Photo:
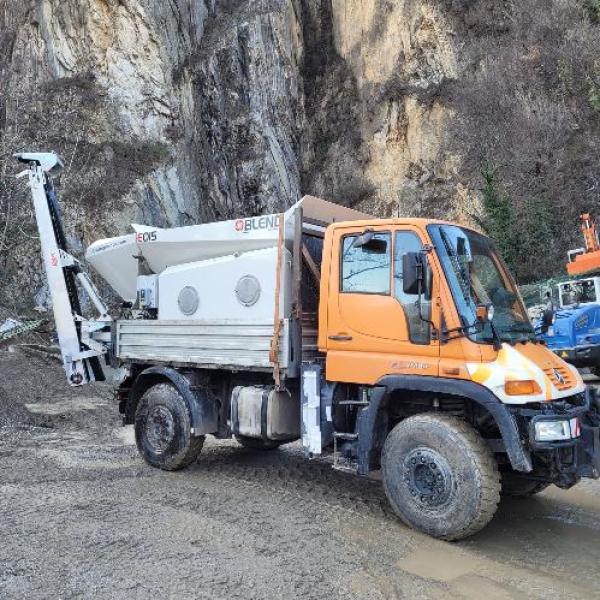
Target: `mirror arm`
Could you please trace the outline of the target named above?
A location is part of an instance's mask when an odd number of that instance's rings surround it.
[[[437,329],[433,321],[424,317],[422,313],[422,284],[424,277],[424,267],[423,263],[420,263],[417,268],[419,269],[418,284],[418,294],[417,305],[418,315],[421,321],[429,324],[432,330],[431,334],[433,339],[436,340],[438,336]]]

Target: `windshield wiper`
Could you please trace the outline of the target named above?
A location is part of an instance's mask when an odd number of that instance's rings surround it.
[[[517,333],[534,333],[534,331],[532,327],[522,326],[524,327],[511,327],[507,330],[508,332]]]
[[[494,321],[489,321],[493,336],[493,346],[494,350],[498,351],[501,349],[502,345],[502,340],[493,322]]]
[[[457,252],[444,228],[440,226],[440,234],[445,248],[460,286],[463,297],[466,302],[471,302],[471,284],[469,275],[460,263]]]
[[[531,341],[537,341],[537,337],[534,330],[524,327],[518,328],[515,327],[504,330],[502,333],[507,335],[502,336],[504,340],[512,345],[522,342]],[[524,334],[526,335],[521,335],[515,338],[510,334]]]

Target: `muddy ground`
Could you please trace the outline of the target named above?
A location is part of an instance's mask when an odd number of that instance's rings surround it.
[[[487,598],[587,598],[600,596],[600,482],[585,482],[566,492],[553,487],[530,501],[503,501],[493,522],[476,536],[459,543],[440,542],[411,531],[393,516],[378,481],[336,472],[321,462],[304,463],[297,444],[266,454],[249,452],[233,442],[208,440],[198,463],[182,473],[165,473],[146,466],[137,455],[130,428],[122,428],[108,387],[69,390],[57,361],[0,350],[0,598],[311,598]]]

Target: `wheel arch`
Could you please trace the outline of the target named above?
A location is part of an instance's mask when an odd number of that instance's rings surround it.
[[[428,393],[433,397],[437,395],[452,396],[472,402],[484,408],[491,416],[499,430],[511,465],[515,471],[528,472],[532,471],[532,463],[530,454],[523,445],[516,422],[507,406],[500,402],[490,390],[473,382],[433,377],[402,375],[389,375],[379,380],[371,395],[370,405],[360,413],[358,422],[359,444],[359,472],[366,473],[372,469],[377,460],[388,432],[389,413],[396,391]]]
[[[218,432],[219,423],[219,404],[207,388],[194,386],[186,376],[175,369],[170,367],[154,366],[145,369],[139,373],[133,382],[127,396],[124,411],[124,424],[134,424],[136,410],[140,400],[146,391],[155,385],[161,383],[170,383],[178,390],[188,407],[192,429],[192,434],[197,437]]]

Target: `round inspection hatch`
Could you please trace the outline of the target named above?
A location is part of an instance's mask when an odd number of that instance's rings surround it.
[[[258,301],[261,291],[260,281],[255,277],[251,275],[245,275],[239,280],[235,290],[236,296],[239,302],[243,305],[247,307],[253,306]]]
[[[199,306],[199,296],[197,291],[194,287],[186,286],[180,292],[178,298],[178,305],[180,310],[184,315],[189,316],[195,314]]]

